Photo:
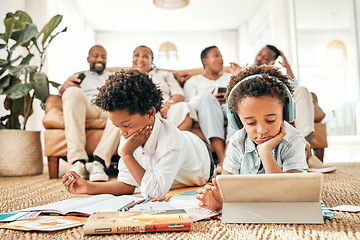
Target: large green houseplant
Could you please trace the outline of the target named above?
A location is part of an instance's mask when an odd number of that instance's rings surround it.
[[[4,22],[5,32],[0,34],[0,56],[5,56],[5,59],[0,59],[0,94],[5,96],[1,112],[0,121],[0,176],[14,176],[33,175],[42,173],[43,168],[42,157],[42,152],[39,131],[26,131],[26,124],[29,117],[32,113],[34,100],[37,97],[43,104],[49,94],[49,83],[55,87],[59,84],[49,81],[45,73],[43,73],[43,66],[45,61],[47,48],[54,38],[60,33],[66,31],[66,28],[57,32],[54,32],[62,20],[62,15],[55,15],[39,32],[37,27],[32,21],[31,17],[25,11],[16,11],[15,13],[7,12]]]
[[[42,72],[48,46],[59,33],[66,31],[66,28],[59,32],[53,33],[62,20],[62,15],[55,15],[39,32],[37,27],[32,21],[31,17],[25,11],[17,11],[14,13],[7,13],[4,21],[5,33],[0,33],[0,49],[6,57],[6,59],[0,59],[0,95],[7,95],[3,105],[10,113],[1,117],[0,128],[15,129],[26,129],[26,123],[33,110],[33,104],[34,98],[38,98],[43,104],[49,94],[49,83],[56,87],[59,85],[48,80],[46,75]],[[38,65],[30,65],[30,62],[35,56],[38,57]],[[23,121],[21,125],[19,117],[23,116]]]

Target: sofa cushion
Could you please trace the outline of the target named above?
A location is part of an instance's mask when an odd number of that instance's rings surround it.
[[[315,131],[314,132],[312,142],[312,148],[326,148],[328,145],[327,141],[326,124],[324,123],[319,122],[314,124]]]
[[[53,109],[48,110],[43,119],[43,124],[45,128],[46,129],[64,129],[64,125],[63,112],[57,108],[53,108]],[[104,129],[107,121],[107,119],[87,119],[85,123],[85,128],[88,129]]]
[[[44,149],[44,155],[47,156],[67,156],[67,145],[65,137],[65,133],[64,130],[60,129],[49,129],[45,131],[44,136],[44,142],[46,142]],[[92,129],[90,130],[86,130],[86,144],[85,149],[88,154],[88,155],[92,155],[97,145],[101,138],[103,131],[102,129]]]

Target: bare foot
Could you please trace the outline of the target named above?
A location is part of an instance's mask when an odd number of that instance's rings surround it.
[[[198,189],[198,194],[196,194],[196,198],[201,201],[199,204],[199,206],[212,211],[218,211],[222,209],[223,202],[220,191],[217,184],[215,177],[213,180],[214,185],[210,185],[208,184],[203,187],[205,188],[202,188]]]

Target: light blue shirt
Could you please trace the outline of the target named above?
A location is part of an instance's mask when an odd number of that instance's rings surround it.
[[[258,154],[255,144],[243,128],[235,133],[230,139],[223,165],[223,169],[233,174],[260,174],[265,173],[265,169],[263,168],[259,171],[261,160]],[[306,161],[305,148],[305,140],[299,131],[286,122],[284,124],[286,135],[272,152],[275,159],[283,172],[290,170],[297,170],[303,172],[307,170],[308,168]]]

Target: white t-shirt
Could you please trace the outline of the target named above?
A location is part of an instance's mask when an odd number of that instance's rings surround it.
[[[214,94],[217,94],[217,91],[218,87],[227,87],[228,83],[229,83],[231,74],[226,72],[224,72],[219,79],[215,80],[211,80],[207,78],[203,75],[201,74],[195,75],[188,79],[185,84],[184,87],[185,101],[189,102],[191,106],[195,107],[197,102],[203,94],[210,93],[215,89]]]
[[[104,71],[103,73],[99,75],[98,73],[91,71],[86,71],[85,73],[84,71],[85,77],[83,80],[80,85],[82,90],[83,90],[88,100],[91,101],[99,91],[97,88],[100,87],[104,85],[106,80],[111,73],[107,71]],[[79,74],[75,74],[70,77],[74,77],[77,78]]]
[[[296,118],[294,122],[295,127],[301,132],[304,137],[308,136],[310,133],[314,132],[314,107],[311,94],[308,90],[307,88],[300,86],[295,86],[293,95],[296,106]]]
[[[157,70],[154,69],[149,72],[149,74],[152,78],[153,82],[158,86],[159,86],[162,91],[164,99],[164,102],[168,101],[172,95],[179,95],[184,96],[184,92],[172,73],[167,71]]]
[[[210,176],[210,158],[208,150],[204,142],[197,136],[190,132],[178,130],[175,126],[164,119],[155,117],[155,122],[151,134],[143,147],[139,147],[135,150],[133,155],[137,162],[146,170],[141,182],[141,193],[144,197],[159,198],[164,197],[171,188],[176,188],[190,186],[200,186],[206,183]],[[118,180],[133,186],[139,186],[120,158],[118,167],[119,171]],[[120,141],[119,154],[122,147],[126,140],[122,137]]]

